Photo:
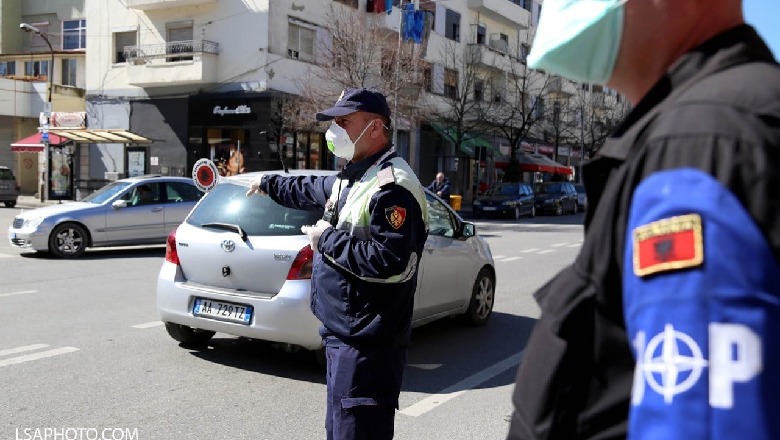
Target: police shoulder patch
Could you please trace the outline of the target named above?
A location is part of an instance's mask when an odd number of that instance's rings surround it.
[[[701,266],[704,258],[701,216],[696,213],[663,219],[635,228],[632,233],[633,245],[633,263],[634,273],[638,276],[645,276],[657,273]]]
[[[405,221],[406,217],[406,209],[395,205],[385,209],[385,214],[387,219],[389,223],[394,229],[398,229],[402,226]]]

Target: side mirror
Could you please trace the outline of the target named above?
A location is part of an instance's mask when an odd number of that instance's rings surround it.
[[[460,229],[460,236],[463,238],[467,238],[471,237],[476,236],[476,228],[475,224],[468,222],[463,222]]]
[[[127,201],[125,200],[119,199],[121,200],[115,200],[112,204],[112,208],[117,209],[126,208],[127,206]]]

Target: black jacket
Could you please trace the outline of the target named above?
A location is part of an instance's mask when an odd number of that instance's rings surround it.
[[[623,254],[626,242],[627,217],[633,192],[638,184],[656,171],[693,167],[715,177],[737,197],[763,234],[780,262],[780,155],[780,70],[767,47],[751,27],[743,25],[722,33],[680,58],[638,104],[623,124],[585,168],[584,175],[590,206],[585,222],[586,236],[580,253],[574,262],[534,294],[543,311],[524,350],[513,398],[515,408],[508,439],[625,439],[635,362],[627,338],[622,304],[624,269]]]

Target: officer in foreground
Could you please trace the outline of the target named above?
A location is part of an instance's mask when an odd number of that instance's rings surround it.
[[[290,177],[267,175],[253,182],[247,196],[254,193],[267,194],[275,201],[287,207],[310,210],[326,210],[325,218],[313,226],[303,226],[302,231],[308,235],[315,253],[312,274],[312,311],[322,323],[320,333],[324,340],[327,365],[327,394],[326,425],[327,439],[392,439],[394,431],[394,417],[398,404],[410,335],[418,266],[427,236],[427,205],[422,187],[409,165],[396,154],[389,137],[390,110],[382,93],[365,89],[346,89],[332,108],[316,113],[319,121],[334,120],[326,134],[328,148],[334,154],[349,161],[337,176],[310,176]]]
[[[741,0],[546,0],[528,65],[588,84],[607,83],[635,104],[631,113],[583,171],[590,206],[585,223],[585,240],[576,261],[535,293],[542,312],[524,351],[513,398],[515,408],[508,439],[776,439],[780,437],[780,287],[780,69],[755,29],[744,24]]]

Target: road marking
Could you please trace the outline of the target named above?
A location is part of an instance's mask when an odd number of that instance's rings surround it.
[[[463,380],[400,411],[398,413],[413,417],[417,417],[458,396],[517,365],[522,357],[522,351],[493,365]]]
[[[569,244],[568,242],[564,242],[566,243],[561,243],[553,244],[552,247],[558,247],[565,246]]]
[[[12,354],[20,353],[26,351],[31,351],[41,349],[50,346],[46,344],[34,344],[31,345],[2,350],[0,350],[0,357]]]
[[[442,366],[442,364],[408,364],[409,367],[418,368],[418,369],[427,370],[433,370],[438,368]]]
[[[503,255],[495,255],[493,256],[494,260],[497,260],[506,257]]]
[[[164,324],[162,321],[152,321],[154,322],[150,322],[131,326],[134,328],[143,329],[155,327],[160,326]]]
[[[16,256],[17,255],[1,254],[0,253],[0,258],[12,258]]]
[[[509,257],[501,260],[499,261],[505,262],[516,261],[514,260],[522,259],[522,257],[517,256],[515,257]]]
[[[537,254],[544,254],[551,253],[557,251],[554,249],[546,249],[548,250],[543,250],[538,252]]]
[[[529,249],[521,251],[523,253],[529,253],[541,250],[537,248],[532,248],[530,249]]]
[[[38,291],[34,290],[30,290],[28,291],[20,291],[16,292],[4,293],[0,294],[0,297],[5,297],[9,296],[25,294],[31,293],[35,293]]]
[[[0,367],[17,364],[21,363],[55,356],[72,352],[79,351],[79,349],[74,347],[64,347],[61,348],[49,350],[42,352],[9,358],[0,360]]]

